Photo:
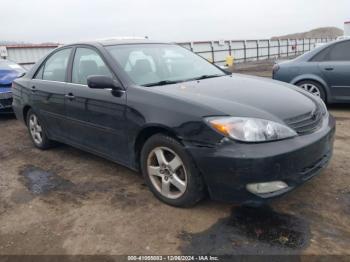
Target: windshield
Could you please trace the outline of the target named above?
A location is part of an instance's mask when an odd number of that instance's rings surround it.
[[[128,45],[121,45],[109,46],[106,48],[132,80],[136,84],[145,86],[162,85],[185,81],[221,76],[225,75],[225,73],[205,60],[186,49],[176,45],[166,44],[132,44]]]

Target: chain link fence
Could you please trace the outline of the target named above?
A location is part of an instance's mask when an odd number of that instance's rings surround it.
[[[319,44],[336,40],[329,38],[318,38],[316,39],[296,39],[274,40],[250,40],[232,41],[228,40],[216,41],[190,42],[177,43],[180,45],[196,53],[211,62],[221,65],[226,64],[227,58],[232,56],[235,62],[241,62],[254,61],[266,59],[272,59],[295,56],[302,54],[315,48]]]

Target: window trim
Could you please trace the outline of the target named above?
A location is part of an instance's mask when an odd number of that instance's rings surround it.
[[[37,69],[32,78],[32,80],[46,81],[53,82],[63,83],[67,83],[68,71],[70,61],[72,56],[73,46],[65,46],[54,51],[48,55]],[[43,71],[44,74],[45,67],[48,59],[49,59],[54,55],[59,52],[64,50],[67,49],[71,49],[70,52],[68,59],[67,65],[66,69],[65,80],[64,82],[60,81],[51,80],[47,80],[43,79],[43,74],[42,74],[41,79],[36,78],[37,75],[40,71],[42,67],[43,69],[42,73]]]
[[[43,62],[38,68],[32,78],[34,80],[43,80],[43,77],[42,79],[43,75],[44,68],[46,61],[45,63]],[[41,70],[42,69],[43,69],[41,74],[41,78],[37,78],[38,75]]]

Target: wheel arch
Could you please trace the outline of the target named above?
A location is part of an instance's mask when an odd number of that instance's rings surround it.
[[[157,124],[152,124],[144,127],[139,131],[134,141],[133,146],[133,150],[135,158],[135,166],[139,167],[140,154],[144,144],[150,137],[154,135],[159,133],[164,134],[170,136],[175,139],[180,143],[182,144],[181,142],[181,138],[170,128],[166,126]]]
[[[326,97],[326,99],[329,103],[330,92],[329,87],[325,80],[324,80],[320,77],[316,75],[310,74],[306,74],[308,75],[302,75],[295,78],[290,82],[291,84],[296,85],[301,82],[304,81],[312,81],[317,83],[321,85],[321,87],[323,87]]]
[[[27,105],[26,104],[23,108],[22,112],[23,114],[23,120],[26,125],[27,125],[27,115],[29,111],[31,108],[31,106]]]

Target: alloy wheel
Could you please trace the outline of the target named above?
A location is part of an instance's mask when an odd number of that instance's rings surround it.
[[[316,96],[321,97],[321,93],[319,89],[316,85],[309,83],[305,83],[299,86],[308,92]]]
[[[42,132],[42,128],[40,124],[36,115],[34,114],[32,114],[29,119],[29,127],[31,135],[35,143],[40,145],[41,143],[42,145],[43,139]]]
[[[167,198],[174,199],[181,197],[185,193],[187,186],[187,174],[186,169],[180,157],[172,150],[166,147],[156,147],[149,153],[147,161],[147,167],[148,175],[153,185],[160,194]]]

